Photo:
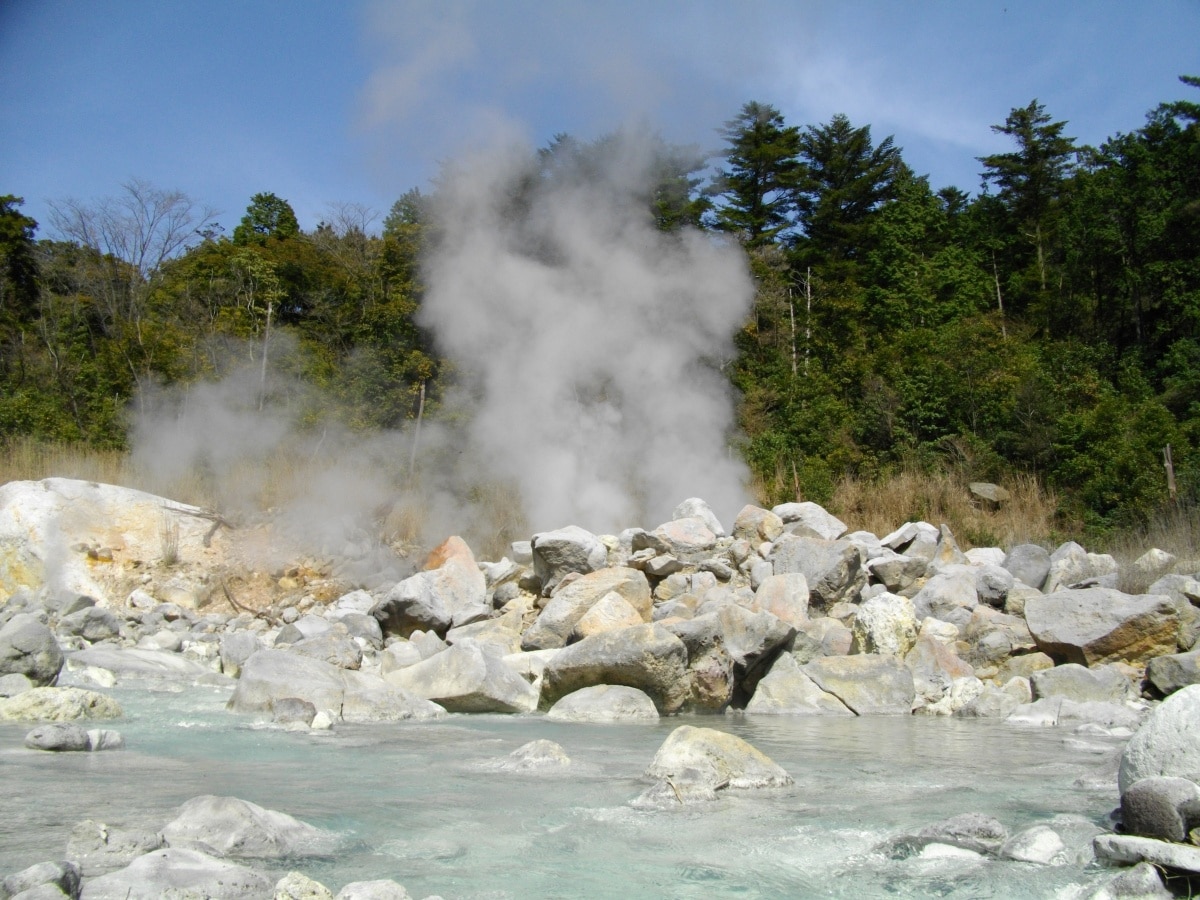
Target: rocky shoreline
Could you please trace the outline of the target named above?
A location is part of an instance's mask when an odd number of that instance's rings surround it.
[[[479,561],[461,538],[448,538],[407,578],[394,571],[345,591],[309,590],[293,575],[298,594],[256,609],[234,600],[221,578],[238,535],[199,511],[121,488],[52,479],[0,487],[0,720],[30,723],[28,752],[120,750],[120,708],[104,690],[123,683],[232,685],[231,713],[315,733],[352,723],[433,720],[456,714],[499,713],[592,723],[654,721],[682,713],[711,715],[711,727],[679,726],[644,771],[649,788],[630,803],[639,808],[705,806],[726,791],[785,789],[793,778],[755,748],[721,730],[722,716],[950,716],[1052,726],[1129,741],[1121,761],[1114,831],[1094,838],[1094,864],[1120,867],[1097,896],[1169,896],[1200,874],[1200,650],[1200,580],[1168,555],[1153,550],[1126,569],[1075,544],[960,550],[950,530],[917,521],[883,537],[854,531],[811,502],[740,510],[728,532],[702,499],[687,500],[659,527],[598,536],[574,525],[535,535],[498,562]],[[237,832],[261,836],[312,827],[234,798],[196,798],[157,831],[129,832],[101,823],[80,823],[62,861],[40,863],[3,880],[0,895],[24,897],[175,896],[288,897],[335,896],[297,871],[276,883],[237,861],[264,858],[263,846],[224,845],[211,835]],[[1055,866],[1063,840],[1045,823],[1011,834],[983,809],[893,839],[881,851],[899,858],[968,854]],[[534,742],[498,764],[528,769],[561,767],[567,752],[551,742]],[[337,897],[407,897],[398,883],[347,884]],[[278,839],[281,859],[319,852],[320,834],[305,844]],[[169,509],[189,523],[167,547],[161,522]]]

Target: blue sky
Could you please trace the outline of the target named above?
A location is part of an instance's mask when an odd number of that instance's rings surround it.
[[[405,189],[428,186],[441,161],[504,132],[543,146],[557,131],[590,139],[632,121],[657,129],[668,140],[720,149],[717,129],[749,99],[776,105],[791,125],[819,124],[842,112],[856,125],[870,125],[876,141],[892,134],[910,165],[938,186],[978,189],[978,156],[1008,148],[988,127],[1036,97],[1079,143],[1098,143],[1118,132],[1135,130],[1158,102],[1200,96],[1176,80],[1180,74],[1200,74],[1200,0],[1093,2],[1009,0],[698,0],[671,2],[604,0],[453,2],[270,0],[0,0],[0,191],[26,197],[23,211],[45,223],[48,202],[70,196],[85,201],[115,194],[131,176],[181,191],[221,211],[218,220],[231,231],[254,193],[268,190],[292,202],[304,229],[329,216],[329,203],[361,203],[383,214]]]

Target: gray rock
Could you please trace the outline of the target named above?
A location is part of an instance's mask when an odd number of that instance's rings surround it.
[[[766,676],[759,681],[752,697],[745,707],[745,713],[763,715],[797,715],[850,716],[855,715],[837,697],[823,690],[803,670],[792,654],[784,653],[777,658]]]
[[[998,565],[984,565],[976,567],[976,591],[979,601],[997,609],[1003,609],[1009,592],[1016,581],[1010,572]]]
[[[1178,560],[1174,555],[1160,549],[1153,548],[1133,562],[1119,570],[1118,581],[1120,589],[1129,593],[1148,593],[1151,585],[1171,572]]]
[[[1031,544],[1024,544],[1011,548],[1002,565],[1014,578],[1035,589],[1041,590],[1049,574],[1051,561],[1049,552],[1042,547]]]
[[[537,709],[538,695],[531,685],[499,657],[486,652],[473,642],[463,641],[432,657],[414,665],[391,672],[385,677],[388,682],[414,695],[434,702],[451,712],[478,712],[523,713]]]
[[[345,885],[336,896],[334,900],[411,900],[411,896],[405,888],[397,882],[389,879],[351,882]]]
[[[253,632],[243,631],[223,633],[219,640],[219,654],[223,672],[231,677],[237,677],[240,672],[241,667],[252,654],[262,648],[258,638]]]
[[[1091,667],[1100,663],[1120,661],[1138,662],[1175,652],[1180,615],[1177,603],[1170,598],[1160,595],[1135,596],[1104,588],[1059,591],[1026,600],[1025,618],[1039,649],[1058,660]]]
[[[0,676],[0,698],[5,698],[12,697],[29,690],[33,688],[34,684],[26,675],[18,673],[13,673]]]
[[[1200,743],[1195,738],[1200,732],[1200,685],[1192,685],[1175,692],[1153,710],[1127,744],[1123,753],[1118,774],[1118,785],[1122,794],[1137,781],[1152,776],[1176,776],[1200,782]]]
[[[300,872],[289,872],[277,881],[273,890],[273,900],[334,900],[334,894],[323,885]]]
[[[911,598],[917,620],[920,621],[927,617],[933,617],[943,621],[963,625],[978,604],[978,596],[976,586],[976,574],[973,566],[952,564],[944,567],[931,577],[917,593]]]
[[[1137,695],[1133,685],[1116,667],[1109,665],[1098,666],[1090,669],[1076,664],[1070,663],[1035,672],[1030,676],[1034,698],[1062,697],[1079,702],[1119,702],[1135,699]]]
[[[209,897],[225,900],[259,900],[272,896],[274,879],[245,866],[216,858],[196,850],[170,847],[145,854],[134,859],[124,868],[86,881],[81,894],[82,900],[161,900],[166,897],[194,898]]]
[[[68,842],[66,856],[80,867],[82,874],[88,878],[122,868],[138,857],[163,847],[164,841],[161,833],[110,826],[90,819],[74,825]]]
[[[1090,896],[1089,900],[1171,900],[1175,896],[1165,885],[1156,867],[1146,862],[1140,862],[1111,879],[1096,892]]]
[[[341,710],[345,683],[336,667],[324,661],[280,650],[260,650],[249,657],[244,663],[233,694],[228,703],[228,708],[237,713],[270,715],[277,701],[287,698],[298,698],[312,703],[317,710]]]
[[[823,690],[835,696],[857,715],[910,715],[916,694],[912,672],[901,662],[892,658],[875,655],[856,655],[844,657],[819,657],[801,668]]]
[[[801,665],[821,656],[843,656],[850,653],[853,641],[853,635],[850,629],[838,620],[827,616],[814,619],[797,627],[797,632],[791,643],[790,652]]]
[[[549,596],[565,575],[572,572],[584,574],[603,568],[607,565],[607,549],[597,536],[577,526],[572,525],[557,530],[535,534],[531,542],[532,560],[535,574],[540,579],[543,595]]]
[[[58,752],[71,751],[87,751],[91,749],[87,730],[75,723],[51,723],[38,726],[26,734],[23,745],[30,749]]]
[[[688,699],[690,688],[687,666],[687,650],[680,639],[659,624],[646,624],[591,636],[558,652],[546,665],[543,688],[543,703],[549,706],[568,694],[585,687],[603,684],[633,686],[650,696],[661,714],[668,715],[678,711]]]
[[[446,716],[446,710],[437,704],[422,698],[393,685],[375,674],[351,670],[342,670],[342,677],[345,687],[341,708],[342,721],[353,723],[387,722],[436,719]],[[316,729],[325,712],[319,711],[311,726]]]
[[[885,845],[894,857],[905,857],[913,855],[931,844],[941,844],[983,854],[996,854],[1009,838],[1008,830],[995,818],[979,813],[966,813],[949,818],[926,827],[914,835],[907,835],[893,839]]]
[[[717,797],[717,791],[729,785],[723,784],[713,784],[711,773],[688,767],[684,767],[675,771],[670,777],[661,778],[630,803],[632,807],[642,809],[663,809],[715,801]]]
[[[744,540],[753,546],[766,542],[774,541],[783,531],[783,522],[777,514],[753,505],[746,505],[738,514],[733,525],[733,535],[735,539]]]
[[[937,638],[931,630],[923,629],[912,649],[904,656],[904,664],[912,674],[914,686],[916,703],[921,706],[931,706],[940,702],[949,695],[955,682],[964,678],[970,678],[975,674],[972,666],[959,658],[954,650],[954,643]],[[970,703],[970,697],[962,701]]]
[[[0,721],[72,721],[80,719],[107,719],[120,717],[124,714],[118,702],[106,695],[93,691],[68,687],[37,687],[10,698],[0,700]]]
[[[1050,556],[1050,568],[1042,590],[1048,594],[1080,583],[1092,576],[1092,562],[1085,549],[1076,542],[1068,541],[1059,546]]]
[[[718,730],[684,725],[675,729],[659,749],[645,773],[648,778],[673,780],[686,769],[696,769],[700,774],[702,779],[715,789],[726,787],[733,789],[786,786],[793,783],[792,777],[764,754],[742,739]]]
[[[75,612],[60,619],[59,629],[67,634],[79,636],[92,643],[120,636],[121,630],[121,619],[109,610],[100,607],[92,606]]]
[[[1160,695],[1167,696],[1189,685],[1200,684],[1200,650],[1193,650],[1186,653],[1165,655],[1151,659],[1147,664],[1146,679]]]
[[[772,562],[775,574],[797,572],[804,575],[809,586],[811,604],[826,609],[840,601],[853,598],[866,585],[867,577],[860,549],[854,542],[844,540],[834,541],[784,534],[773,545],[768,558]]]
[[[210,668],[194,660],[173,652],[140,648],[121,648],[102,644],[67,654],[67,667],[72,670],[82,667],[105,670],[112,673],[117,683],[129,681],[180,682],[191,684],[228,684],[229,680],[219,675]]]
[[[64,655],[52,631],[44,624],[31,614],[21,613],[12,618],[0,628],[0,675],[19,674],[28,677],[35,685],[42,686],[54,685],[64,662]]]
[[[726,531],[707,502],[699,498],[690,498],[680,503],[674,510],[672,514],[672,519],[698,518],[703,521],[710,531],[717,537],[722,537],[726,535]]]
[[[640,721],[657,722],[660,717],[652,699],[641,690],[621,685],[596,685],[578,690],[561,698],[545,713],[548,719],[575,722],[635,722]]]
[[[7,897],[15,897],[24,893],[31,897],[38,896],[32,892],[39,888],[53,889],[61,896],[74,898],[79,896],[81,884],[81,873],[79,867],[72,861],[39,863],[4,878],[0,885],[0,895]],[[52,892],[44,896],[55,896]]]
[[[362,649],[354,639],[339,630],[330,629],[324,632],[299,640],[291,646],[290,652],[325,661],[341,669],[359,669],[362,663],[363,655]]]
[[[534,623],[524,633],[521,644],[523,650],[539,650],[563,647],[580,620],[594,604],[610,592],[616,593],[642,615],[644,621],[649,621],[652,603],[649,584],[643,572],[627,567],[605,568],[583,575],[555,592]]]
[[[1067,862],[1066,846],[1058,833],[1046,825],[1035,825],[1021,831],[1006,841],[998,850],[998,855],[1003,858],[1042,865],[1059,865]]]
[[[1166,776],[1152,776],[1135,782],[1124,791],[1121,797],[1121,814],[1124,831],[1129,834],[1177,842],[1186,842],[1191,829],[1200,823],[1200,786],[1186,778]]]
[[[298,724],[307,727],[311,725],[318,711],[313,703],[299,698],[291,697],[277,699],[272,705],[272,717],[274,722],[281,725],[291,725]]]
[[[886,551],[889,555],[882,556],[869,561],[867,565],[870,574],[890,592],[896,593],[906,590],[925,574],[928,564],[924,559],[910,557],[894,553],[894,551]]]
[[[995,506],[999,506],[1011,500],[1011,493],[1006,489],[993,483],[981,482],[973,482],[968,485],[968,489],[972,496],[979,500],[985,501]]]
[[[834,541],[846,534],[847,525],[814,502],[787,502],[776,506],[770,510],[781,518],[786,530],[792,533],[803,533],[796,526],[806,531],[808,536],[818,537],[825,540]]]
[[[907,598],[885,592],[872,597],[861,603],[850,628],[854,636],[853,653],[876,654],[901,659],[915,646],[918,633],[918,624],[913,603]]]
[[[1124,864],[1133,864],[1143,862],[1185,871],[1194,874],[1200,874],[1200,847],[1162,841],[1144,837],[1112,834],[1104,834],[1093,838],[1093,850],[1097,859]]]
[[[520,772],[540,772],[565,770],[571,765],[571,761],[563,747],[556,742],[544,739],[538,739],[525,744],[515,750],[497,764],[495,768],[501,771]]]
[[[169,845],[202,844],[228,857],[270,859],[327,855],[337,846],[337,839],[335,835],[301,821],[285,813],[271,810],[238,798],[203,795],[189,800],[180,807],[177,817],[164,827],[162,833]]]

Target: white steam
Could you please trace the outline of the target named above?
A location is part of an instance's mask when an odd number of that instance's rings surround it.
[[[721,515],[730,516],[745,502],[747,469],[728,445],[735,412],[730,386],[718,366],[733,357],[731,337],[748,312],[754,290],[741,252],[693,229],[667,234],[655,228],[646,202],[655,160],[654,143],[624,133],[585,165],[559,167],[549,176],[531,171],[532,150],[518,146],[492,150],[446,170],[436,195],[437,248],[428,264],[424,320],[466,378],[476,409],[465,429],[469,450],[496,476],[517,486],[532,530],[577,524],[598,532],[666,520],[675,504],[691,495],[705,498]]]

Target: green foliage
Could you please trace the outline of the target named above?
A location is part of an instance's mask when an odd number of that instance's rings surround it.
[[[258,193],[253,196],[245,214],[233,233],[233,243],[240,245],[265,243],[268,239],[285,240],[300,234],[300,229],[294,211],[288,202],[271,193]]]
[[[714,224],[717,229],[737,235],[745,246],[753,248],[775,241],[792,226],[793,190],[800,172],[799,153],[799,130],[793,126],[785,126],[779,110],[767,104],[748,102],[736,117],[726,122],[720,133],[730,145],[725,154],[728,167],[720,171],[713,192],[724,198],[715,211]]]

